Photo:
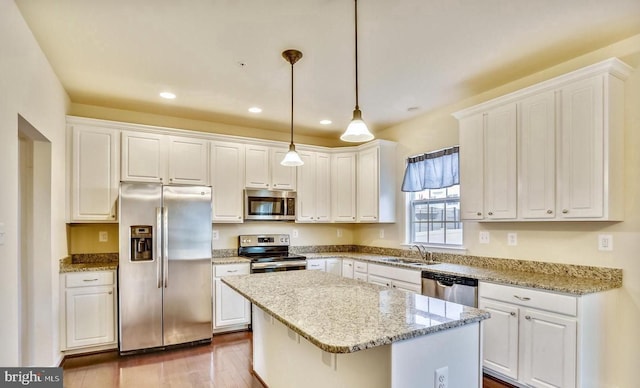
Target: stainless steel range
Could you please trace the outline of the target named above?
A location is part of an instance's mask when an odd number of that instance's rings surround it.
[[[302,270],[306,269],[306,257],[301,255],[293,254],[289,253],[290,238],[288,234],[261,234],[259,235],[240,235],[238,238],[238,256],[246,257],[251,259],[251,273],[258,273],[297,270]]]

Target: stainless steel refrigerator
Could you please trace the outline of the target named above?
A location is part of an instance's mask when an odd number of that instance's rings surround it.
[[[211,252],[212,247],[211,188],[202,186],[164,186],[160,184],[122,182],[120,188],[119,225],[119,351],[123,354],[187,343],[210,342],[212,334],[212,297]]]

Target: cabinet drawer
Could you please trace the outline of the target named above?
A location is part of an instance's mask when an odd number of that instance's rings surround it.
[[[313,259],[311,260],[307,260],[306,269],[309,270],[318,270],[325,271],[326,269],[326,263],[324,259]]]
[[[226,264],[224,265],[214,265],[214,277],[218,277],[250,274],[250,264]]]
[[[355,273],[354,274],[353,279],[362,281],[367,282],[368,280],[368,275],[365,273],[361,273],[357,272]]]
[[[80,287],[94,286],[105,285],[110,285],[114,284],[114,271],[108,271],[100,272],[88,272],[70,273],[66,274],[65,279],[66,277],[65,285],[67,288]]]
[[[356,272],[361,272],[366,274],[368,271],[368,267],[367,263],[363,262],[355,261],[354,266]]]
[[[565,295],[525,288],[515,287],[483,282],[479,282],[479,296],[485,298],[496,300],[518,305],[525,306],[572,316],[577,316],[577,298],[572,296]]]

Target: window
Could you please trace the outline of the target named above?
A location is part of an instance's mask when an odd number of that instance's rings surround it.
[[[410,199],[409,212],[409,242],[411,243],[453,246],[461,246],[463,242],[463,227],[460,218],[460,202],[459,185],[454,185],[447,188],[437,189],[427,189],[422,191],[407,193]]]

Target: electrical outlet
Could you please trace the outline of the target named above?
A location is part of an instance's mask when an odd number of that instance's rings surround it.
[[[219,231],[217,230],[212,230],[212,240],[219,240]]]
[[[99,234],[99,242],[107,242],[108,240],[108,232],[106,231],[100,231]]]
[[[612,235],[598,235],[598,249],[601,251],[612,251],[613,249],[613,239]]]
[[[516,246],[517,244],[517,233],[513,232],[507,234],[507,242],[509,246]]]
[[[489,244],[490,242],[490,233],[487,231],[483,231],[479,232],[479,242],[482,244]]]
[[[338,228],[336,234],[337,232],[337,237],[340,238],[343,236],[343,232],[342,229]]]
[[[384,229],[380,229],[379,232],[379,237],[380,239],[384,239],[385,237],[385,233]]]
[[[299,236],[298,230],[297,229],[293,229],[292,232],[292,237],[294,238],[298,238]]]
[[[448,366],[444,366],[435,370],[435,378],[434,387],[439,388],[448,388]]]
[[[5,225],[4,223],[0,223],[0,245],[4,245],[5,241]]]

